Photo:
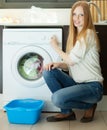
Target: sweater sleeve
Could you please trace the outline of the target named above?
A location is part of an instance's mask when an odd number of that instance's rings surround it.
[[[71,51],[69,55],[70,59],[72,60],[72,64],[75,64],[81,61],[82,58],[84,58],[86,51],[86,44],[84,39],[81,39],[81,41],[77,41],[75,45]]]
[[[72,62],[72,64],[77,64],[75,63],[81,62],[81,60],[85,57],[86,53],[89,53],[87,52],[91,49],[89,48],[93,48],[91,47],[93,46],[97,43],[95,43],[95,39],[94,34],[92,30],[88,29],[87,32],[86,38],[84,40],[83,36],[80,40],[78,40],[73,48],[70,53],[69,56]]]

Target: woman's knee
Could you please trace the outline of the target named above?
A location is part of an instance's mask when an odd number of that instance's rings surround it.
[[[43,70],[42,75],[44,78],[47,78],[51,76],[51,72],[47,70]]]
[[[63,96],[61,94],[60,95],[58,91],[56,92],[52,95],[52,101],[55,106],[60,107],[64,105]],[[60,90],[59,89],[59,91],[60,91]]]
[[[48,75],[48,71],[44,70],[42,72],[43,77],[46,77]]]
[[[44,78],[45,77],[49,77],[53,76],[56,72],[56,69],[51,69],[53,70],[48,71],[50,70],[43,70],[42,74]]]

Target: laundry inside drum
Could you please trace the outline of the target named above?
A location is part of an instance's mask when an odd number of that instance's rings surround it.
[[[39,79],[42,75],[43,61],[42,55],[41,57],[39,54],[35,53],[28,53],[21,58],[20,59],[18,63],[18,67],[17,65],[18,69],[19,74],[25,79],[28,80],[35,80]]]

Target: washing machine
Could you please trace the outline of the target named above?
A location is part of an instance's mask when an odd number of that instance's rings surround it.
[[[56,35],[59,41],[59,47],[62,48],[62,28],[58,27],[60,28],[7,28],[3,29],[3,96],[4,104],[5,104],[11,100],[16,99],[31,98],[44,100],[45,102],[44,111],[58,111],[58,107],[57,109],[52,103],[51,100],[51,96],[52,94],[48,88],[42,76],[43,66],[44,65],[51,62],[58,61],[60,60],[59,56],[50,45],[50,40],[51,36]]]

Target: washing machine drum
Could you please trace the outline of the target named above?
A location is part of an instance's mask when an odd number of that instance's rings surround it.
[[[39,79],[42,75],[43,61],[43,57],[36,53],[29,53],[25,55],[19,60],[18,67],[18,71],[21,76],[27,80],[35,80]]]
[[[47,51],[40,47],[36,46],[27,46],[29,47],[25,47],[21,49],[21,50],[17,52],[12,61],[12,72],[15,79],[18,82],[25,86],[36,87],[43,85],[45,82],[42,76],[43,66],[43,65],[48,63],[52,61],[52,60],[50,56],[47,52]]]

